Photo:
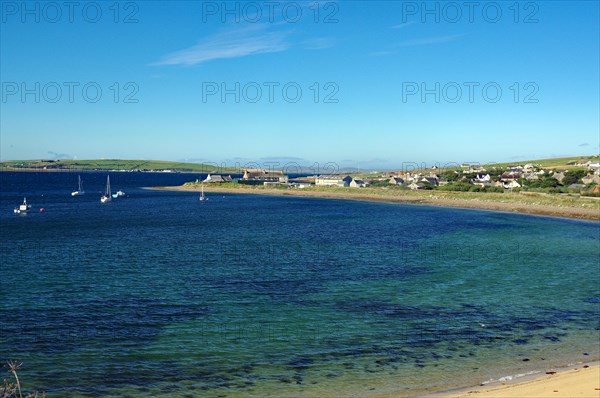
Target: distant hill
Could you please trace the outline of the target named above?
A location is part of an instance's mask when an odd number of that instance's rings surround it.
[[[554,158],[531,160],[516,160],[511,162],[495,163],[481,163],[469,162],[468,164],[475,166],[482,166],[488,168],[498,167],[502,168],[506,168],[509,166],[513,166],[531,164],[538,166],[544,169],[562,169],[566,170],[575,169],[583,169],[587,167],[582,164],[588,161],[596,162],[600,161],[600,156],[573,156],[575,157]],[[459,170],[461,169],[455,162],[451,167],[447,167],[446,170]],[[431,168],[419,169],[409,170],[414,172],[431,171]]]
[[[596,162],[600,160],[600,156],[575,156],[577,157],[555,158],[544,159],[534,160],[526,160],[516,161],[504,163],[500,163],[488,164],[491,166],[506,167],[512,165],[519,165],[532,164],[541,166],[542,168],[555,169],[553,168],[567,169],[585,167],[577,164],[580,163],[584,163],[588,161]]]
[[[163,172],[167,171],[176,172],[235,174],[243,172],[238,168],[230,167],[220,167],[216,165],[196,163],[175,162],[154,160],[131,160],[109,159],[97,159],[95,160],[17,160],[0,162],[0,171],[20,170],[25,171],[43,170],[52,171],[86,170],[93,171],[148,171]],[[580,164],[590,160],[596,162],[600,160],[600,156],[577,156],[573,157],[515,161],[502,163],[488,163],[483,165],[487,167],[506,167],[512,165],[523,165],[531,163],[549,169],[564,169],[585,168]],[[360,171],[354,168],[342,168],[337,173],[368,175],[375,172],[366,170]],[[416,172],[421,170],[410,170]]]
[[[177,172],[216,173],[227,173],[231,174],[240,172],[240,170],[230,167],[223,168],[208,164],[176,162],[149,160],[130,160],[108,159],[102,159],[98,160],[17,160],[0,162],[0,170],[25,170],[29,171],[36,170],[59,171],[79,170],[100,171],[136,171]]]

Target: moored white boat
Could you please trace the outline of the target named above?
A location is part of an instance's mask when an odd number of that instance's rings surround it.
[[[208,199],[204,194],[204,186],[202,182],[201,189],[201,194],[199,198],[200,201],[207,201]]]
[[[106,190],[105,194],[101,197],[101,203],[105,203],[110,201],[112,200],[110,186],[110,180],[108,175],[107,177],[107,181]]]
[[[71,195],[73,196],[77,196],[82,195],[85,193],[83,189],[82,190],[82,185],[81,178],[82,177],[78,176],[78,188],[77,190],[72,192]]]
[[[28,205],[25,196],[23,202],[19,207],[14,209],[14,213],[17,214],[24,214],[30,211],[31,209],[31,205]]]

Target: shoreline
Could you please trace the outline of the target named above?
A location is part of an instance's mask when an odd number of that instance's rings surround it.
[[[434,191],[428,191],[421,194],[414,194],[409,195],[401,193],[396,195],[367,192],[348,191],[342,192],[338,191],[312,190],[289,190],[262,188],[233,188],[204,186],[205,193],[222,193],[301,197],[331,199],[355,200],[375,202],[410,204],[452,208],[471,209],[554,217],[592,221],[600,221],[600,201],[598,201],[596,208],[568,206],[555,206],[547,204],[536,204],[521,202],[499,201],[480,199],[471,199],[461,198],[459,194],[451,194]],[[148,188],[155,190],[177,191],[184,192],[199,192],[201,187],[189,186],[159,186]],[[487,192],[479,195],[492,195]]]
[[[554,368],[537,373],[515,378],[510,380],[499,380],[488,384],[442,392],[431,396],[435,397],[468,398],[472,397],[493,398],[507,397],[540,398],[553,397],[560,398],[583,397],[595,398],[600,397],[600,361],[585,363],[580,363],[561,368]]]

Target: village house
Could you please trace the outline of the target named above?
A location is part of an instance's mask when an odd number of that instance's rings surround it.
[[[348,176],[333,175],[315,176],[315,186],[330,186],[345,187],[349,187],[351,180],[352,182],[352,177]]]
[[[389,184],[394,185],[402,185],[405,183],[404,179],[403,179],[399,177],[391,177],[389,181]]]
[[[588,175],[582,178],[582,182],[587,185],[590,184],[594,183],[595,184],[600,184],[600,175],[596,174],[590,174],[592,175]]]
[[[203,182],[210,183],[219,183],[232,182],[233,180],[231,176],[213,175],[209,174],[206,179],[203,180]]]
[[[511,180],[511,181],[504,184],[503,183],[503,187],[506,189],[510,189],[519,188],[522,186],[515,180]]]
[[[417,190],[422,188],[426,185],[424,183],[420,182],[412,182],[412,183],[408,185],[408,189],[409,188],[412,190]]]
[[[504,184],[502,182],[498,181],[494,182],[490,181],[483,181],[481,182],[473,182],[474,187],[475,186],[484,187],[498,187],[503,188],[504,186]]]
[[[362,188],[367,186],[367,184],[364,180],[360,179],[355,179],[353,178],[350,183],[349,186],[351,188]]]
[[[463,174],[481,173],[485,173],[486,171],[486,169],[482,167],[470,167],[467,169],[463,170]]]
[[[508,166],[507,169],[510,172],[522,173],[523,171],[523,167],[521,166],[516,166],[512,165],[514,166]]]
[[[438,186],[438,179],[435,177],[424,177],[419,181],[423,183],[428,183],[435,186]]]
[[[483,175],[479,174],[477,174],[475,178],[474,177],[473,182],[481,182],[479,183],[486,182],[490,182],[491,180],[491,176],[488,174]]]
[[[552,174],[552,178],[556,179],[559,183],[563,183],[562,182],[565,177],[565,173],[561,171],[556,171]]]
[[[521,178],[521,173],[514,171],[504,172],[500,177],[500,180],[505,181],[517,180],[517,179]]]
[[[523,178],[524,178],[529,181],[539,181],[539,177],[538,174],[534,173],[525,173],[524,175],[523,173]]]
[[[283,171],[277,170],[255,169],[244,169],[244,174],[241,180],[252,181],[273,182],[288,183],[288,178]]]
[[[600,162],[596,162],[592,163],[590,162],[587,166],[588,170],[594,171],[595,172],[600,172]]]

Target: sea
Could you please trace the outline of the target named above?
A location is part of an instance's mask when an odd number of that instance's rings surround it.
[[[527,375],[600,358],[600,223],[594,222],[497,212],[319,198],[207,193],[208,201],[200,202],[198,193],[151,190],[146,187],[180,185],[206,176],[201,174],[96,172],[0,172],[0,361],[14,360],[21,364],[18,374],[24,391],[45,391],[48,397],[339,397],[418,396]],[[99,202],[109,173],[113,192],[123,190],[126,195],[104,205]],[[13,214],[25,196],[32,209],[29,214]],[[80,174],[86,195],[72,197]],[[5,364],[0,379],[11,377]]]

